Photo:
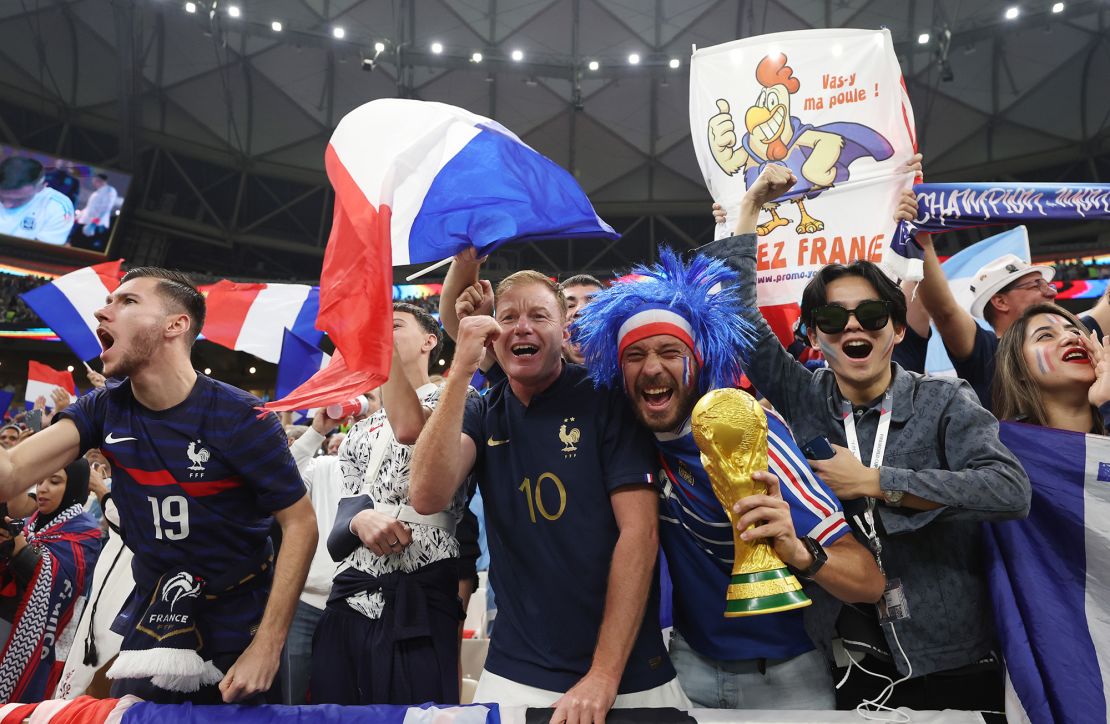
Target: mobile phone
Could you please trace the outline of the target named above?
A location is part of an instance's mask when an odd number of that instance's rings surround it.
[[[33,409],[26,414],[26,423],[29,429],[36,433],[42,430],[42,409]]]
[[[827,438],[823,436],[819,436],[804,444],[801,449],[806,458],[812,460],[820,460],[829,459],[835,456],[835,452],[831,446]]]

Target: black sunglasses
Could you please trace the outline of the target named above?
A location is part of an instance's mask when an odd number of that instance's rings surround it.
[[[829,304],[816,308],[813,315],[815,326],[821,331],[827,334],[837,334],[844,330],[849,320],[850,316],[854,315],[862,328],[871,331],[876,331],[885,327],[889,320],[890,314],[890,302],[886,301],[873,300],[860,303],[855,309],[850,310],[842,306],[834,304]]]

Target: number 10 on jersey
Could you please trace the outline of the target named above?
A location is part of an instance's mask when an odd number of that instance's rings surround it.
[[[533,486],[530,478],[526,478],[518,488],[525,496],[532,524],[537,522],[536,515],[537,510],[544,519],[551,521],[559,520],[565,510],[567,498],[565,486],[557,476],[549,472],[545,472],[539,476]],[[545,481],[552,481],[558,496],[559,502],[557,510],[553,513],[549,512],[545,505],[542,494]]]

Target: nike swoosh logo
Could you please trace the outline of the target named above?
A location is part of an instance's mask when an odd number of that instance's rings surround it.
[[[113,437],[113,433],[110,432],[104,439],[104,442],[109,445],[121,442],[128,441],[134,441],[138,439],[134,437]]]
[[[487,441],[487,445],[490,447],[494,447],[510,443],[510,439],[500,440],[494,440],[491,436]]]

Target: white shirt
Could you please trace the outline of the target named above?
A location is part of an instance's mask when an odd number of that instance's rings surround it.
[[[74,208],[70,199],[62,193],[46,186],[24,205],[13,209],[0,206],[0,234],[41,241],[46,243],[60,246],[66,243],[74,222]]]
[[[78,223],[84,224],[93,223],[99,226],[109,227],[111,219],[111,215],[118,197],[117,191],[110,184],[106,184],[91,194],[84,208],[79,211],[77,217]]]
[[[338,509],[339,501],[343,494],[343,483],[338,466],[338,458],[334,456],[312,457],[325,437],[310,426],[289,448],[306,485],[316,516],[319,537],[300,600],[318,609],[324,609],[332,587],[332,581],[338,566],[332,559],[327,549],[327,543]]]

